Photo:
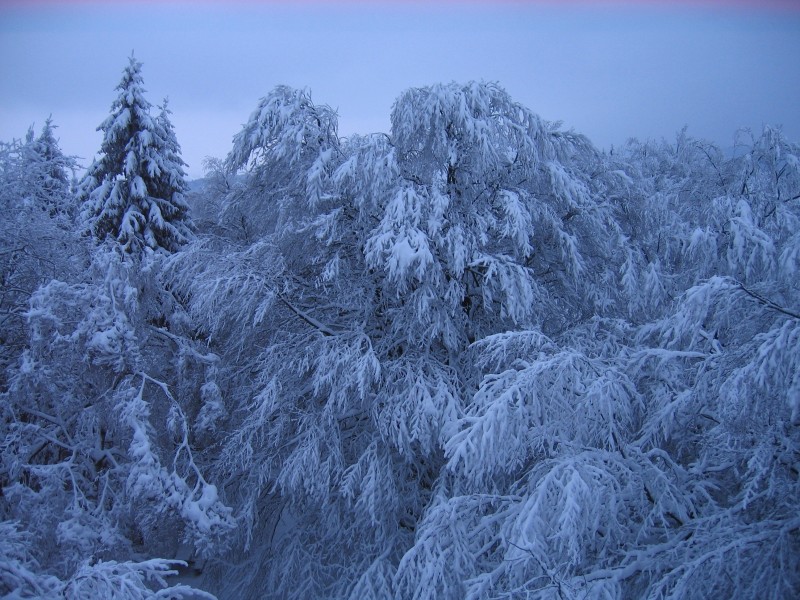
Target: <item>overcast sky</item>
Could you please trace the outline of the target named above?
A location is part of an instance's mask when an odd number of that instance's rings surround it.
[[[131,50],[141,62],[149,101],[155,105],[168,95],[178,138],[192,177],[201,176],[204,156],[225,157],[234,136],[262,96],[279,84],[310,89],[315,102],[338,108],[341,135],[388,130],[392,101],[406,88],[439,82],[479,80],[497,81],[517,100],[549,120],[557,120],[587,135],[600,147],[623,144],[628,138],[671,138],[686,124],[690,134],[730,147],[736,128],[781,125],[790,139],[800,142],[800,4],[797,0],[640,2],[433,1],[429,2],[256,2],[19,2],[0,0],[0,141],[23,136],[30,123],[38,128],[51,113],[64,151],[90,161],[99,148],[102,135],[95,130],[108,112]]]

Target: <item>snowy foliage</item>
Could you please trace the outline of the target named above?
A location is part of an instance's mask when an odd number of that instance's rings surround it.
[[[5,521],[0,523],[3,542],[0,546],[0,590],[8,600],[35,598],[42,600],[56,600],[66,598],[79,598],[87,600],[105,600],[109,598],[123,598],[133,600],[141,600],[159,598],[174,600],[182,598],[215,598],[209,594],[182,584],[172,585],[165,578],[178,572],[173,568],[186,563],[156,559],[141,561],[84,561],[69,580],[62,581],[53,576],[40,574],[35,558],[31,554],[31,536],[21,531],[16,523]]]
[[[147,597],[150,592],[145,582],[169,567],[166,562],[147,565],[113,563],[120,555],[134,560],[142,552],[164,552],[173,556],[181,537],[194,545],[198,554],[208,553],[234,525],[230,509],[219,500],[215,485],[206,482],[190,438],[188,413],[199,409],[188,390],[201,388],[202,381],[194,380],[214,357],[191,354],[190,342],[156,324],[161,322],[179,332],[179,318],[160,315],[170,306],[155,280],[157,255],[143,261],[130,257],[111,241],[95,250],[92,267],[73,283],[53,279],[33,293],[26,316],[29,324],[28,344],[11,373],[3,416],[3,511],[6,518],[15,520],[38,540],[32,559],[81,597],[107,597],[111,590]],[[184,394],[184,406],[176,400],[167,384],[155,377],[169,378]],[[104,568],[82,564],[90,556],[107,561]],[[166,359],[178,346],[177,359]]]
[[[303,92],[280,86],[260,100],[225,161],[213,159],[192,211],[202,219],[198,234],[180,247],[148,242],[144,219],[131,237],[107,228],[113,206],[90,213],[95,235],[113,238],[93,248],[91,268],[31,280],[8,358],[3,413],[0,584],[19,597],[66,594],[177,597],[188,591],[163,579],[181,550],[205,561],[201,584],[222,598],[472,599],[507,598],[782,598],[800,595],[800,350],[800,148],[769,127],[758,136],[742,132],[733,157],[680,131],[674,142],[632,142],[612,155],[597,151],[586,138],[541,119],[494,84],[438,85],[407,90],[392,107],[391,133],[339,138],[335,112]],[[142,109],[135,139],[157,140],[159,167],[175,176],[158,181],[184,195],[182,163],[165,105],[154,120],[142,96],[138,63],[132,62],[104,132],[113,149],[133,106]],[[134,180],[119,173],[86,196],[87,207],[130,193]]]

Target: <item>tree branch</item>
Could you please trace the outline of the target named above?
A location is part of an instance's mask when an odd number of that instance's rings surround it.
[[[290,302],[279,292],[277,296],[290,310],[302,320],[319,331],[325,336],[336,336],[341,334],[341,332],[335,330],[322,323],[307,313],[299,309]]]
[[[796,313],[777,304],[761,296],[755,292],[747,288],[739,282],[735,284],[745,293],[767,308],[775,311],[795,319],[800,320],[800,314]]]

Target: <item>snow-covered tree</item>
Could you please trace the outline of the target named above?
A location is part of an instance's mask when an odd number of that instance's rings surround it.
[[[740,158],[724,161],[717,149],[679,135],[677,146],[648,146],[623,167],[628,196],[616,196],[624,227],[634,244],[630,255],[661,264],[633,279],[630,308],[613,318],[582,320],[558,338],[533,330],[490,336],[472,345],[484,376],[457,433],[447,441],[448,466],[459,479],[460,493],[440,498],[421,545],[412,549],[399,568],[399,597],[491,597],[529,594],[538,597],[704,598],[713,595],[737,598],[794,596],[800,585],[797,573],[800,532],[794,506],[800,493],[795,462],[800,441],[797,429],[798,316],[794,242],[798,212],[797,149],[770,128]],[[654,208],[649,229],[641,223],[636,206]],[[652,323],[639,326],[624,316],[656,315]],[[473,545],[453,546],[451,532],[458,526],[458,539],[476,540]],[[458,577],[452,571],[454,546],[461,557]],[[653,299],[653,287],[667,291]],[[631,177],[644,163],[656,162]]]
[[[599,194],[607,183],[601,157],[584,138],[549,125],[516,103],[497,85],[470,84],[413,89],[395,103],[392,136],[377,135],[338,140],[331,111],[314,105],[303,92],[280,88],[264,99],[236,139],[228,161],[232,168],[249,166],[243,185],[228,196],[228,212],[242,205],[264,218],[253,238],[225,242],[211,237],[171,259],[172,289],[189,300],[189,310],[223,358],[239,364],[220,373],[222,393],[231,409],[218,477],[226,479],[230,501],[241,508],[244,521],[242,548],[276,564],[261,580],[250,572],[238,574],[239,594],[261,594],[266,587],[289,597],[355,597],[371,588],[378,598],[395,589],[394,574],[414,545],[430,507],[447,478],[445,449],[477,383],[470,344],[508,329],[538,323],[559,331],[587,311],[606,310],[611,302],[599,290],[604,279],[613,277],[614,251],[620,240],[612,211]],[[235,322],[252,324],[246,329],[230,327]]]
[[[74,212],[74,201],[70,188],[70,183],[76,167],[75,159],[64,155],[55,136],[55,130],[57,126],[53,124],[52,117],[48,117],[45,122],[38,137],[29,141],[26,145],[26,166],[27,176],[35,180],[33,187],[40,189],[39,203],[47,207],[52,216],[58,214],[72,217]]]
[[[10,218],[3,221],[3,350],[2,409],[0,416],[0,516],[10,539],[0,541],[0,591],[21,597],[150,597],[165,585],[162,597],[186,596],[187,586],[169,586],[164,578],[174,562],[155,557],[173,557],[182,539],[199,554],[207,552],[234,526],[229,510],[218,498],[216,487],[203,477],[204,467],[191,430],[198,407],[192,399],[200,394],[214,368],[214,356],[193,351],[184,321],[158,277],[159,254],[147,253],[134,259],[116,240],[107,240],[91,251],[68,227],[67,215],[53,209],[69,198],[65,180],[56,176],[67,162],[54,145],[49,121],[41,138],[2,146],[0,199]],[[159,125],[169,140],[167,120]],[[177,159],[167,152],[164,164]]]
[[[4,482],[2,509],[4,519],[17,522],[36,540],[29,550],[42,570],[66,582],[98,576],[97,586],[129,585],[115,577],[138,577],[135,572],[164,569],[157,561],[146,568],[132,564],[106,565],[107,570],[81,574],[91,556],[105,561],[137,561],[141,558],[174,557],[182,540],[199,554],[209,553],[235,525],[228,508],[221,502],[216,486],[207,480],[192,428],[199,408],[193,399],[212,383],[216,356],[194,350],[189,339],[183,336],[179,315],[163,317],[169,296],[158,283],[158,255],[135,260],[110,239],[94,251],[92,267],[72,282],[54,279],[43,285],[32,295],[27,316],[29,327],[28,345],[10,372],[9,391],[3,395],[2,477]]]
[[[63,155],[53,135],[54,126],[48,118],[37,139],[31,129],[25,139],[0,144],[0,211],[4,215],[0,222],[0,390],[5,389],[6,367],[16,360],[25,345],[25,315],[30,297],[39,284],[51,277],[73,273],[82,268],[86,260],[86,253],[73,232],[70,216],[74,207],[74,198],[69,189],[68,174],[75,166],[74,160]]]
[[[110,236],[129,252],[144,247],[174,251],[189,239],[191,230],[187,205],[184,198],[186,187],[180,151],[168,115],[166,102],[157,118],[150,116],[151,105],[145,98],[140,62],[131,57],[118,87],[119,95],[111,107],[111,115],[97,128],[104,133],[99,156],[90,166],[80,185],[79,199],[83,202],[83,215],[93,236],[100,242]]]
[[[227,195],[222,220],[229,230],[238,231],[238,238],[249,243],[262,236],[280,229],[289,220],[295,220],[307,204],[313,205],[323,199],[322,185],[332,163],[340,159],[336,114],[330,107],[313,104],[309,92],[280,85],[261,100],[242,130],[234,136],[234,145],[225,162],[226,169],[231,173],[247,167],[249,177],[240,185],[234,185]]]
[[[248,221],[241,213],[238,219],[228,218],[223,220],[222,215],[223,206],[227,204],[226,197],[233,189],[236,182],[236,175],[231,173],[225,166],[223,160],[215,157],[206,157],[203,161],[204,178],[193,181],[191,188],[187,193],[187,202],[190,207],[190,215],[198,233],[214,234],[223,237],[247,239]],[[236,228],[235,233],[229,228],[230,224]]]
[[[11,204],[18,210],[24,207],[35,207],[41,210],[45,210],[52,216],[71,216],[74,202],[70,187],[70,180],[77,166],[75,159],[64,155],[55,136],[55,128],[52,118],[48,116],[37,138],[32,126],[23,141],[15,140],[10,143],[3,143],[2,154],[2,192],[6,203]]]
[[[164,143],[162,154],[161,176],[154,179],[157,187],[154,189],[155,195],[166,197],[172,196],[174,202],[185,205],[185,196],[188,190],[184,168],[186,164],[181,157],[181,148],[176,136],[170,117],[172,113],[168,106],[168,99],[165,98],[158,108],[159,112],[155,120],[157,130]],[[186,218],[185,207],[182,207],[181,218]]]

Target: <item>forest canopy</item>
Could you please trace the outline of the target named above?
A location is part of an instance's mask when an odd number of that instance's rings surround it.
[[[0,275],[0,592],[11,598],[313,598],[374,599],[785,598],[800,594],[800,148],[775,128],[739,132],[732,152],[679,132],[673,141],[633,141],[612,151],[598,151],[586,137],[541,118],[494,83],[441,84],[404,91],[392,107],[390,133],[339,136],[335,110],[313,102],[309,92],[280,86],[259,101],[224,159],[208,158],[206,178],[188,183],[166,101],[155,109],[146,98],[140,63],[131,57],[106,120],[99,155],[78,180],[76,160],[62,154],[50,118],[39,135],[0,144]],[[193,588],[171,577],[190,563]]]

